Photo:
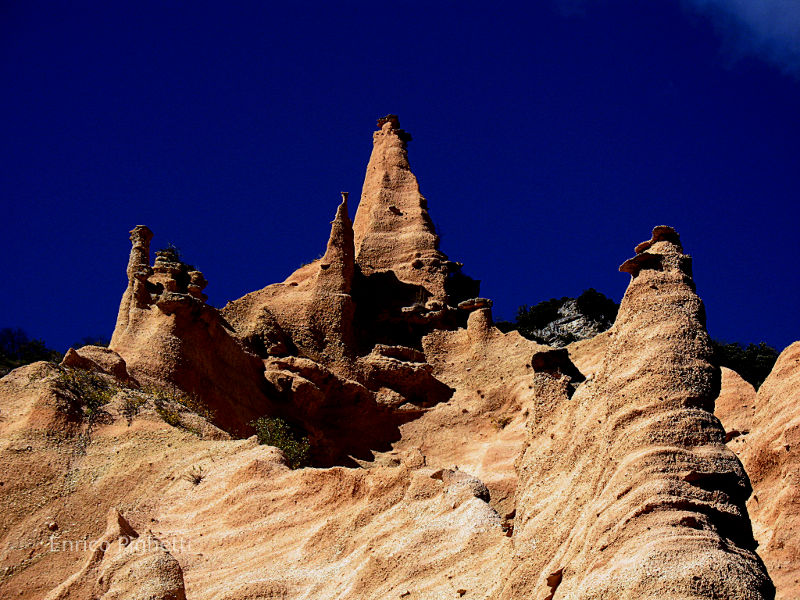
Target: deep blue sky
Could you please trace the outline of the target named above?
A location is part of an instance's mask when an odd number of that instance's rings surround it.
[[[323,251],[341,189],[359,196],[376,118],[393,111],[412,135],[410,158],[443,239],[442,249],[482,283],[483,294],[495,300],[495,318],[512,318],[517,306],[594,287],[620,300],[629,278],[616,270],[657,223],[676,226],[695,261],[695,279],[708,310],[708,326],[714,337],[747,342],[764,340],[780,348],[800,337],[797,252],[800,178],[800,83],[790,50],[749,39],[739,16],[685,2],[652,1],[536,2],[498,9],[484,2],[251,4],[160,2],[104,3],[8,1],[0,4],[0,195],[3,205],[0,238],[3,254],[0,326],[17,326],[61,349],[86,335],[110,335],[125,282],[129,228],[147,223],[156,233],[155,249],[173,241],[211,282],[206,291],[215,306],[279,280]]]

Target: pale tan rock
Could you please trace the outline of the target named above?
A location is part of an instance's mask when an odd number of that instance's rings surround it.
[[[399,453],[399,464],[385,467],[288,470],[278,449],[257,445],[254,439],[210,442],[155,421],[136,420],[131,428],[119,422],[98,425],[82,456],[80,475],[73,475],[67,488],[54,476],[46,486],[36,477],[35,463],[53,463],[63,455],[67,462],[58,468],[67,472],[73,448],[54,445],[27,454],[0,450],[0,466],[4,474],[30,471],[34,478],[19,478],[0,495],[0,505],[18,504],[20,512],[0,511],[0,569],[16,568],[11,576],[0,580],[0,596],[37,600],[77,573],[68,584],[78,593],[102,579],[110,598],[147,598],[136,594],[168,590],[182,570],[187,598],[242,600],[255,597],[316,598],[391,598],[409,589],[421,597],[450,597],[456,589],[468,589],[476,597],[491,598],[511,546],[492,507],[471,493],[472,482],[445,484],[430,477],[433,472],[417,449]],[[102,560],[82,570],[83,552],[50,552],[46,515],[57,518],[60,525],[54,541],[74,539],[98,540],[104,536],[119,540],[119,528],[109,527],[104,516],[117,506],[125,506],[126,521],[140,534],[136,541],[154,537],[177,562],[127,549],[115,541]],[[203,480],[195,486],[184,476],[202,466]],[[418,561],[436,547],[436,560]]]
[[[502,598],[540,597],[589,598],[651,597],[672,598],[771,598],[771,581],[756,554],[744,503],[751,489],[741,464],[724,444],[724,431],[711,413],[719,388],[719,372],[711,363],[713,353],[703,320],[704,311],[691,279],[690,260],[682,251],[675,231],[659,226],[649,242],[637,247],[639,254],[620,269],[633,274],[597,375],[571,394],[567,375],[536,373],[528,420],[528,446],[518,463],[519,481],[514,532],[516,555]],[[561,577],[555,590],[553,573]]]
[[[490,317],[487,308],[472,313],[470,323],[477,325],[468,329],[434,331],[423,339],[426,359],[433,367],[433,375],[455,391],[448,402],[436,405],[418,418],[401,426],[402,437],[393,446],[401,451],[417,447],[426,456],[426,464],[431,467],[463,470],[480,479],[490,491],[492,507],[503,516],[513,511],[517,477],[514,463],[524,446],[526,413],[522,403],[531,394],[532,375],[531,356],[545,347],[522,337],[515,331],[504,334],[494,327],[486,327]]]
[[[102,537],[89,543],[88,559],[80,570],[46,596],[44,600],[81,600],[87,598],[102,598],[106,600],[186,600],[182,569],[177,562],[157,538],[151,535],[140,537],[116,509],[112,507],[107,518],[107,528]]]
[[[794,599],[800,595],[800,410],[800,342],[794,342],[781,353],[771,373],[760,387],[756,396],[754,414],[744,411],[740,418],[753,420],[748,433],[735,439],[732,445],[739,455],[751,479],[753,490],[748,506],[760,555],[764,561],[777,589],[776,598],[780,600]]]
[[[69,348],[60,364],[67,367],[96,371],[110,375],[127,384],[136,385],[135,380],[127,373],[127,365],[121,356],[108,348],[99,346],[87,345],[77,350]]]
[[[752,429],[757,400],[756,390],[737,373],[729,368],[721,367],[721,388],[720,393],[715,403],[715,415],[721,420],[726,432],[726,438],[729,443],[738,437],[749,433]],[[735,451],[736,447],[732,446]]]
[[[611,329],[585,340],[574,342],[566,347],[569,353],[570,359],[587,379],[592,379],[596,373],[600,370],[605,356],[607,346],[611,339]]]

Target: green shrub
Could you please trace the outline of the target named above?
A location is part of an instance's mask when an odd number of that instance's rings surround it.
[[[589,288],[582,293],[576,300],[578,308],[584,315],[595,321],[605,321],[612,325],[616,318],[618,312],[619,306],[616,302],[593,288]]]
[[[310,462],[310,456],[311,448],[308,438],[294,432],[287,422],[280,418],[268,417],[264,416],[250,423],[255,429],[259,444],[274,446],[282,450],[286,456],[289,467],[295,469],[307,466]]]
[[[62,407],[65,411],[78,418],[92,424],[107,416],[106,412],[103,407],[108,404],[120,388],[96,372],[78,369],[65,368],[60,370],[55,380],[70,396],[66,405]]]
[[[148,401],[144,397],[127,394],[123,401],[122,414],[126,419],[129,426],[131,425],[134,418],[140,412],[141,408]]]
[[[156,256],[161,256],[172,262],[182,262],[182,253],[180,249],[175,244],[170,242],[168,245],[156,251]]]
[[[141,388],[141,391],[152,397],[157,405],[164,402],[175,402],[181,405],[209,421],[213,421],[215,417],[215,412],[210,409],[196,394],[184,392],[175,386],[166,386],[146,385]]]
[[[162,419],[166,423],[171,426],[179,428],[184,428],[178,411],[169,406],[164,404],[164,402],[160,400],[155,400],[155,409],[157,413]]]
[[[560,299],[552,298],[552,299],[540,302],[533,306],[525,305],[520,306],[517,313],[516,320],[517,327],[523,336],[528,332],[544,328],[545,326],[559,318],[558,310],[569,298],[565,297]]]
[[[548,299],[532,306],[526,305],[519,306],[514,324],[506,321],[496,324],[505,332],[516,329],[525,337],[541,343],[548,343],[538,336],[538,332],[560,318],[559,309],[574,298],[568,297]],[[601,324],[606,328],[610,327],[615,321],[619,306],[616,302],[593,288],[589,288],[580,294],[575,300],[578,311],[588,319]],[[572,337],[563,334],[565,344],[576,340]]]
[[[758,389],[771,371],[779,355],[779,351],[763,342],[756,344],[749,343],[746,347],[739,343],[728,343],[716,340],[711,340],[715,353],[715,360],[719,366],[729,368],[735,371],[745,380]]]

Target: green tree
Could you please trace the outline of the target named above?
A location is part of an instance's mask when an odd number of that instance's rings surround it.
[[[2,328],[0,332],[0,376],[4,375],[14,369],[24,365],[43,360],[56,362],[61,360],[61,354],[53,349],[48,348],[44,341],[39,339],[30,339],[27,333],[19,328]]]
[[[714,348],[716,361],[719,366],[730,368],[735,371],[744,379],[758,389],[771,371],[778,357],[779,351],[763,342],[756,344],[751,343],[745,346],[739,343],[729,343],[716,340],[711,340]]]

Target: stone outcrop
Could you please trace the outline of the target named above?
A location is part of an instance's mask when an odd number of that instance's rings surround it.
[[[353,357],[369,353],[375,344],[419,347],[421,338],[433,329],[463,326],[470,311],[478,307],[465,301],[478,295],[479,283],[461,273],[461,265],[448,260],[438,247],[439,240],[407,158],[406,142],[411,138],[399,127],[396,116],[380,120],[380,130],[374,133],[374,147],[354,223],[350,223],[346,196],[336,213],[325,255],[295,271],[282,283],[270,285],[227,304],[221,312],[244,342],[263,357],[299,354],[335,367],[350,377],[358,377],[348,365]]]
[[[424,290],[419,299],[422,304],[432,301],[444,305],[457,303],[463,299],[477,295],[477,284],[460,273],[461,264],[450,261],[439,248],[440,241],[428,211],[427,200],[421,195],[418,182],[409,165],[407,149],[411,136],[400,127],[397,115],[389,115],[378,121],[379,130],[373,134],[373,150],[368,164],[360,201],[354,224],[354,231],[357,261],[363,274],[392,271],[401,282],[420,285]]]
[[[216,309],[205,302],[206,298],[202,291],[206,284],[203,274],[182,262],[173,248],[157,252],[154,266],[149,266],[149,242],[153,234],[145,226],[137,226],[131,233],[132,248],[128,265],[128,286],[122,298],[118,319],[109,348],[124,360],[129,375],[142,385],[166,388],[176,387],[184,393],[197,396],[215,416],[216,423],[229,431],[244,432],[248,422],[271,411],[271,406],[266,394],[262,361],[246,349]]]
[[[757,395],[755,389],[736,372],[721,366],[721,390],[715,404],[715,414],[721,420],[726,432],[726,439],[734,450],[736,445],[735,438],[749,434],[754,424],[754,417],[757,404]]]
[[[705,314],[691,278],[691,259],[683,253],[677,233],[669,227],[656,227],[651,240],[637,246],[637,255],[619,268],[632,275],[599,372],[570,395],[568,375],[536,373],[533,383],[533,407],[528,426],[528,445],[520,459],[515,530],[517,552],[503,598],[555,595],[566,598],[662,597],[675,598],[771,598],[774,591],[766,570],[757,556],[745,505],[750,489],[746,473],[733,453],[725,445],[725,432],[711,412],[719,389],[719,371],[711,364],[713,353],[705,327]]]
[[[717,407],[717,414],[729,432],[729,444],[740,457],[752,482],[753,492],[748,504],[759,552],[775,582],[778,600],[789,600],[800,595],[800,411],[800,342],[795,342],[782,352],[769,375],[756,394],[749,385],[732,381],[724,389]]]
[[[448,271],[448,259],[439,249],[439,238],[428,212],[427,201],[421,194],[417,180],[408,163],[407,144],[412,137],[399,127],[399,121],[395,115],[390,115],[378,121],[379,130],[373,134],[373,150],[368,165],[360,202],[354,224],[354,231],[357,259],[363,273],[367,275],[375,272],[390,271],[395,273],[400,281],[422,285],[431,299],[446,303],[447,297],[445,287]]]
[[[110,345],[114,345],[115,337],[123,334],[128,328],[132,317],[137,309],[144,309],[151,303],[150,295],[146,288],[147,278],[153,273],[150,264],[150,243],[153,237],[153,232],[147,227],[143,225],[138,225],[130,231],[130,238],[132,245],[126,272],[128,280],[128,284],[120,304],[117,321]]]
[[[150,534],[141,537],[115,508],[108,512],[106,531],[101,538],[90,543],[88,552],[89,556],[83,568],[46,596],[45,600],[78,600],[101,597],[106,600],[120,600],[134,598],[144,600],[186,600],[183,574],[180,565],[159,540]]]
[[[352,224],[348,214],[347,195],[343,194],[342,201],[331,224],[331,232],[324,255],[294,272],[283,283],[273,284],[228,303],[222,310],[222,314],[238,335],[251,349],[263,357],[297,354],[326,363],[337,363],[344,368],[354,353],[354,320],[355,306],[351,295],[356,271]]]
[[[137,386],[138,384],[129,374],[124,359],[114,351],[104,347],[91,345],[86,345],[77,350],[69,348],[61,362],[61,366],[99,372],[112,376],[116,379],[129,385]]]
[[[783,599],[797,596],[797,463],[800,342],[787,349],[757,395],[735,373],[715,367],[703,309],[677,232],[660,226],[619,269],[632,277],[612,328],[563,348],[548,347],[494,326],[491,301],[443,253],[407,158],[407,135],[393,116],[381,120],[355,222],[350,221],[346,193],[336,209],[324,255],[276,283],[215,309],[206,303],[204,276],[167,248],[150,264],[151,231],[142,225],[132,230],[128,277],[111,346],[70,349],[61,366],[37,362],[0,377],[0,598],[107,598],[242,600],[253,598],[438,598],[524,599],[712,598],[766,600],[775,594],[767,567]],[[313,468],[291,469],[290,449],[260,445],[248,423],[261,416],[282,418],[284,428],[308,437]],[[99,540],[91,552],[52,551],[49,544]],[[92,405],[93,421],[77,380],[102,391],[102,406]]]
[[[321,354],[334,362],[353,355],[355,348],[355,338],[354,325],[355,305],[351,295],[355,273],[355,262],[353,228],[348,214],[347,193],[342,193],[343,199],[337,210],[335,218],[331,225],[331,232],[325,253],[320,261],[308,314],[308,321]]]

